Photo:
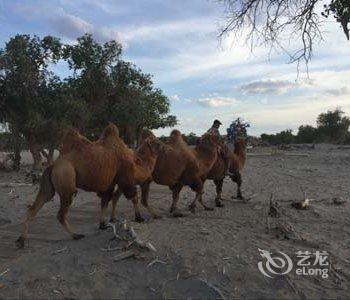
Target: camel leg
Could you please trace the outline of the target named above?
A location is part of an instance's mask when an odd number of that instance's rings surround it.
[[[68,195],[70,196],[61,196],[60,199],[60,208],[57,215],[57,218],[60,223],[67,233],[71,235],[71,236],[74,240],[78,240],[84,237],[84,235],[74,233],[70,225],[67,220],[67,216],[69,208],[72,202],[72,199],[73,195]]]
[[[196,209],[196,205],[197,201],[201,202],[202,205],[203,203],[201,199],[201,198],[203,191],[203,181],[199,179],[195,179],[197,180],[193,180],[193,182],[190,186],[191,189],[196,192],[196,195],[194,200],[189,206],[189,210],[194,214]]]
[[[202,199],[203,193],[203,189],[205,181],[205,179],[203,179],[202,182],[202,191],[197,193],[199,194],[198,200],[201,205],[202,205],[205,210],[212,211],[214,210],[214,208],[207,206],[203,201],[203,197]]]
[[[233,175],[232,177],[231,175],[231,179],[235,182],[236,182],[237,186],[237,194],[236,198],[242,200],[244,200],[244,198],[241,191],[242,179],[241,175],[239,171],[235,171]]]
[[[222,193],[223,179],[221,180],[214,180],[214,182],[216,186],[216,200],[215,198],[216,207],[224,207],[224,206],[221,201],[222,199]]]
[[[201,193],[199,198],[198,199],[199,203],[202,205],[205,210],[212,211],[214,210],[214,208],[207,206],[203,201],[202,197],[202,193]]]
[[[138,200],[137,189],[135,185],[125,184],[123,184],[119,183],[119,185],[122,190],[125,197],[129,200],[131,200],[134,206],[135,216],[135,221],[138,222],[143,222],[144,220],[141,215],[140,212],[138,204]]]
[[[17,239],[16,244],[18,248],[23,248],[24,246],[24,242],[26,239],[28,234],[29,224],[34,218],[45,203],[52,199],[54,195],[54,193],[50,195],[43,195],[39,193],[34,203],[29,207],[27,213],[26,218],[23,224],[23,230],[21,236]]]
[[[183,186],[181,183],[178,183],[173,186],[170,187],[172,194],[173,201],[170,209],[170,213],[171,213],[173,217],[183,217],[183,214],[178,210],[177,205],[177,204],[179,200],[180,191],[182,190]]]
[[[119,200],[122,194],[122,189],[118,186],[117,190],[116,191],[113,195],[112,200],[112,210],[110,220],[110,222],[116,222],[116,207]]]
[[[25,239],[26,239],[28,234],[29,224],[34,218],[45,203],[51,200],[55,196],[55,191],[53,187],[50,179],[51,175],[52,167],[48,167],[44,172],[42,176],[40,187],[37,197],[33,204],[29,207],[27,211],[26,218],[23,224],[23,228],[21,236],[17,240],[15,245],[19,248],[23,248]]]
[[[132,198],[131,199],[132,201],[134,206],[135,216],[135,221],[140,223],[143,222],[144,222],[144,218],[141,216],[138,204],[138,198],[137,194]]]
[[[141,202],[143,206],[147,209],[154,219],[159,219],[162,217],[156,213],[155,212],[151,206],[149,206],[148,201],[149,196],[150,184],[149,182],[148,182],[141,185]]]
[[[107,229],[107,226],[105,220],[105,213],[108,207],[108,204],[110,200],[113,195],[113,193],[112,191],[108,191],[100,194],[99,195],[101,198],[101,207],[100,216],[99,229],[103,229],[101,230]]]

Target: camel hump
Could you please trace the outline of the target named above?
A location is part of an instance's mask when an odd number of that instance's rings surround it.
[[[182,135],[180,131],[176,129],[175,129],[171,132],[170,137],[172,137],[176,138],[181,137],[182,139]]]
[[[62,154],[66,153],[79,146],[83,143],[88,143],[88,140],[83,136],[79,133],[78,129],[74,128],[69,128],[71,129],[68,129],[62,141],[62,147],[61,145],[60,153]]]
[[[101,138],[102,140],[107,139],[110,137],[119,137],[119,131],[116,125],[111,122],[109,122],[109,123],[105,129],[103,131],[101,135]]]
[[[181,132],[178,130],[176,129],[172,131],[170,135],[170,142],[178,142],[185,143],[185,141],[183,139]]]
[[[156,137],[152,132],[151,130],[147,129],[143,129],[140,135],[139,140],[139,144],[140,144],[144,141],[149,138],[151,139],[155,139]]]
[[[181,132],[178,130],[176,129],[172,131],[170,135],[169,142],[171,144],[175,144],[180,145],[185,144],[185,141],[183,140]]]

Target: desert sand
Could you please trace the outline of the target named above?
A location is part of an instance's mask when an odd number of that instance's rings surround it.
[[[114,262],[114,257],[125,250],[103,251],[102,248],[124,246],[125,241],[109,240],[114,236],[111,228],[104,231],[98,229],[99,200],[95,194],[79,191],[68,216],[76,232],[85,234],[86,238],[74,242],[65,233],[56,219],[59,203],[57,196],[41,210],[29,229],[29,239],[23,250],[17,250],[14,243],[20,232],[20,223],[24,216],[27,205],[33,201],[38,187],[31,184],[24,172],[0,172],[0,298],[33,299],[77,299],[126,298],[131,299],[178,298],[185,299],[189,298],[300,299],[348,299],[350,293],[350,150],[330,145],[316,145],[316,150],[273,151],[269,149],[257,149],[249,156],[244,170],[242,191],[249,201],[233,199],[237,189],[228,178],[225,182],[223,193],[225,207],[205,212],[199,205],[195,215],[189,213],[187,207],[195,194],[188,189],[183,189],[178,207],[188,215],[182,218],[171,218],[168,212],[171,202],[171,194],[166,187],[151,184],[150,203],[164,217],[159,220],[148,219],[145,223],[133,223],[133,207],[124,197],[120,200],[118,208],[118,219],[127,221],[134,229],[140,239],[151,242],[157,252],[140,250],[137,256]],[[329,255],[329,277],[325,279],[319,276],[299,275],[292,271],[285,275],[266,277],[258,269],[258,263],[262,260],[258,248],[274,252],[281,251],[293,258],[294,264],[296,251],[327,251]],[[206,182],[204,200],[214,207],[215,188],[212,182]],[[267,217],[271,194],[282,215],[278,218]],[[292,207],[290,203],[310,198],[310,209],[298,210]],[[279,232],[275,221],[287,223],[291,232]],[[272,155],[261,155],[261,153],[275,153]],[[147,212],[143,209],[143,215],[147,217]]]

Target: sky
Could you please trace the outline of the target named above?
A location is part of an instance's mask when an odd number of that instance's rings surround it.
[[[328,20],[323,29],[324,41],[315,45],[313,58],[309,65],[308,77],[302,70],[298,77],[296,64],[289,64],[287,55],[282,52],[274,52],[269,55],[269,51],[263,47],[257,48],[252,53],[242,40],[229,37],[221,41],[216,37],[224,19],[224,9],[216,0],[184,0],[180,1],[166,0],[52,0],[48,1],[28,0],[0,0],[0,49],[15,34],[29,33],[41,36],[50,35],[60,37],[63,42],[73,43],[76,38],[87,32],[93,34],[94,38],[101,42],[115,39],[123,45],[123,58],[133,62],[145,72],[153,75],[154,85],[162,89],[169,98],[171,105],[171,113],[177,116],[179,124],[175,127],[185,133],[201,134],[210,127],[214,119],[218,119],[223,123],[222,134],[234,118],[240,117],[251,123],[249,134],[274,133],[286,129],[292,129],[295,134],[299,125],[306,124],[315,125],[318,114],[339,107],[350,116],[350,44],[336,23]],[[58,64],[55,68],[56,72],[63,77],[67,75],[66,65]],[[168,134],[172,129],[166,128],[155,131],[157,135]]]

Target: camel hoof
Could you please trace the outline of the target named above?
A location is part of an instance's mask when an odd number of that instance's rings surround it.
[[[172,213],[172,217],[177,218],[185,216],[180,212],[181,211],[176,210],[175,209]]]
[[[85,237],[85,235],[81,234],[73,234],[73,239],[75,240],[79,240]]]
[[[244,200],[244,198],[241,192],[240,191],[238,192],[237,193],[236,199],[240,200]]]
[[[217,207],[221,208],[224,207],[224,203],[223,205],[222,202],[219,200],[215,202],[216,206]]]
[[[24,237],[20,236],[16,241],[15,243],[18,249],[23,249],[24,247],[24,239],[25,241]]]
[[[145,221],[145,219],[139,215],[138,215],[136,216],[135,217],[135,222],[141,223]]]
[[[100,222],[99,227],[100,230],[106,230],[108,227],[105,222]]]
[[[204,209],[207,211],[214,211],[214,208],[210,207],[205,207]]]
[[[189,205],[189,209],[192,214],[195,214],[196,206],[194,205]]]

